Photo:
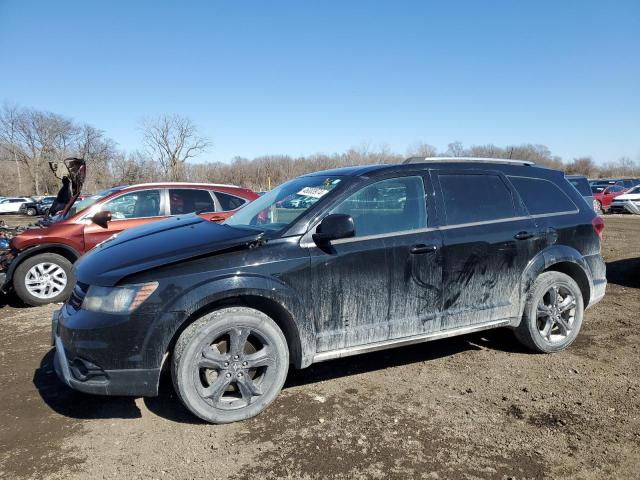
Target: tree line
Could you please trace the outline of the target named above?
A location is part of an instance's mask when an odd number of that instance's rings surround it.
[[[252,158],[235,157],[228,163],[195,161],[211,148],[211,141],[201,134],[189,118],[177,115],[164,115],[144,120],[140,126],[142,149],[129,152],[124,151],[98,128],[54,113],[5,104],[0,112],[0,196],[55,194],[60,186],[59,173],[50,168],[49,163],[56,165],[67,157],[84,158],[87,163],[87,178],[84,189],[85,193],[94,193],[113,186],[159,181],[185,181],[234,184],[260,191],[269,189],[291,178],[317,170],[375,163],[398,163],[411,156],[441,156],[510,158],[534,161],[538,164],[593,178],[627,176],[640,178],[640,162],[625,157],[598,165],[589,156],[564,161],[543,145],[526,144],[501,147],[490,144],[465,147],[461,142],[450,143],[445,151],[439,151],[429,143],[420,142],[413,145],[402,155],[385,147],[358,146],[341,153],[308,155],[296,157],[287,155],[268,155]]]

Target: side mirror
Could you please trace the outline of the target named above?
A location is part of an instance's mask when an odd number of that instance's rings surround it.
[[[353,219],[350,215],[342,214],[331,214],[324,218],[318,226],[312,237],[315,243],[319,246],[325,246],[332,240],[353,237],[355,234],[355,228]]]
[[[109,228],[108,227],[108,222],[112,220],[112,215],[110,211],[98,211],[91,219],[92,222],[105,229]]]

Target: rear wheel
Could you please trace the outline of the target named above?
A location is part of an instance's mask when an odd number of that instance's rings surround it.
[[[286,378],[289,362],[289,355],[286,340],[281,330],[272,319],[260,311],[243,307],[234,307],[218,310],[206,315],[193,323],[180,335],[173,353],[172,374],[175,389],[183,403],[193,414],[210,423],[228,423],[253,417],[263,411],[278,395]]]
[[[29,216],[35,216],[37,214],[37,210],[36,209],[31,207],[27,209],[26,214]]]
[[[64,301],[69,297],[75,283],[75,279],[71,262],[63,256],[53,253],[42,253],[28,258],[18,265],[13,276],[14,289],[19,298],[25,303],[32,306],[36,306]]]
[[[527,300],[523,317],[520,324],[515,330],[516,336],[521,343],[527,347],[538,352],[551,353],[560,351],[568,347],[575,339],[581,327],[584,311],[583,299],[581,291],[576,282],[569,276],[560,272],[550,271],[539,275],[532,287]]]

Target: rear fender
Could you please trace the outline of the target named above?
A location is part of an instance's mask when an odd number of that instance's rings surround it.
[[[520,313],[514,326],[518,325],[523,315],[527,297],[533,284],[538,276],[545,271],[551,269],[555,265],[566,263],[574,265],[580,269],[586,279],[586,285],[581,285],[581,288],[587,288],[587,298],[585,298],[585,306],[586,306],[588,298],[593,289],[593,284],[589,268],[582,255],[576,250],[565,245],[555,245],[547,248],[538,253],[528,264],[523,272],[520,283],[521,289],[521,297]],[[579,284],[582,282],[576,280]]]

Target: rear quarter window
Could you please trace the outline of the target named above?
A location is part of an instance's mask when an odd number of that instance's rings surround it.
[[[248,202],[246,199],[235,196],[217,191],[214,191],[215,194],[218,200],[223,211],[227,211],[234,210],[241,207]]]
[[[574,212],[579,209],[566,193],[561,190],[557,185],[547,180],[527,177],[516,177],[514,176],[509,178],[523,201],[527,209],[531,215],[539,215],[553,213],[570,212]]]
[[[515,216],[515,208],[511,192],[500,176],[489,174],[439,174],[438,177],[442,192],[445,211],[448,225],[453,225],[503,219]]]

